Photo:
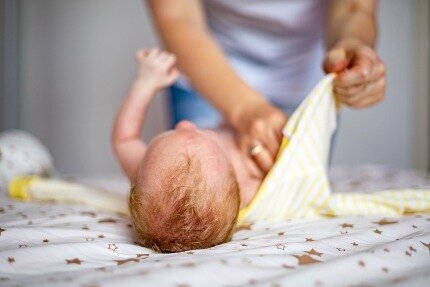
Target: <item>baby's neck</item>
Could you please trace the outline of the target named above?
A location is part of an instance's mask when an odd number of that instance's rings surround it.
[[[240,208],[242,208],[249,204],[255,195],[262,180],[261,178],[257,178],[253,176],[246,165],[246,160],[244,156],[239,149],[236,143],[234,133],[230,127],[226,126],[220,126],[219,128],[211,130],[215,132],[213,135],[215,140],[226,152],[230,160],[236,175],[238,182],[240,190],[240,199],[241,201]]]

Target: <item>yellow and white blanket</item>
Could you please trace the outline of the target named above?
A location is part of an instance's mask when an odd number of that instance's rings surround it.
[[[327,172],[327,166],[331,137],[336,128],[337,110],[337,104],[332,90],[333,75],[329,75],[321,80],[291,117],[284,128],[283,133],[284,137],[274,165],[264,180],[252,202],[240,212],[238,222],[242,223],[263,220],[275,221],[293,218],[310,218],[325,215],[331,216],[342,215],[400,215],[405,213],[430,211],[430,190],[415,190],[411,189],[395,190],[386,190],[370,194],[360,193],[331,193]]]

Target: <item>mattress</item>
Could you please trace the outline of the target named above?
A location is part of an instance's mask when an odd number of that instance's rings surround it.
[[[100,212],[84,206],[62,205],[51,203],[18,202],[9,199],[3,191],[0,195],[0,286],[81,286],[85,287],[112,286],[290,286],[430,286],[430,214],[418,214],[396,217],[354,216],[308,220],[289,220],[277,223],[260,222],[240,227],[230,242],[212,248],[172,254],[160,254],[136,245],[132,228],[129,219],[115,214]],[[355,167],[341,167],[333,169],[330,176],[333,188],[337,192],[363,191],[368,192],[389,188],[419,187],[430,188],[430,181],[425,175],[412,172],[399,171],[379,166],[367,165]],[[114,192],[126,194],[128,185],[124,178],[102,177],[97,178],[77,177],[78,181]]]

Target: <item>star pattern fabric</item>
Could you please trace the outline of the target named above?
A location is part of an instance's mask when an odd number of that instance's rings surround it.
[[[261,221],[250,223],[238,228],[230,242],[204,250],[195,250],[173,254],[160,254],[135,244],[129,218],[117,214],[98,211],[87,206],[15,201],[0,193],[0,227],[2,231],[0,238],[0,286],[10,287],[17,286],[109,286],[113,284],[124,286],[148,285],[153,286],[247,286],[251,285],[266,286],[374,286],[384,282],[385,286],[427,286],[430,279],[430,227],[430,214],[409,215],[400,217],[378,216],[352,216],[311,219],[293,219],[274,223]],[[343,184],[342,189],[349,190],[357,186],[354,181],[366,182],[370,188],[379,184],[376,180],[394,188],[396,178],[402,178],[401,173],[381,172],[366,168]],[[430,186],[430,182],[420,182],[408,177],[398,186],[414,184]],[[346,170],[335,176],[343,179],[350,171]],[[94,186],[102,186],[107,183],[105,179]],[[369,176],[369,171],[377,175],[377,179]],[[339,186],[338,181],[332,181],[334,187]]]

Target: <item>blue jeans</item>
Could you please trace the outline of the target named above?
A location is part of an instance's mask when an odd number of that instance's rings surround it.
[[[187,89],[177,85],[173,85],[170,89],[169,102],[170,102],[171,128],[174,128],[175,125],[182,120],[187,120],[192,122],[200,128],[214,128],[220,124],[223,120],[221,114],[207,101],[203,98],[193,89]],[[276,103],[271,103],[280,108],[288,115],[291,115],[297,107],[287,106],[281,107]],[[337,137],[337,129],[331,139],[329,162],[331,165],[336,135]],[[339,114],[338,116],[338,124],[339,122]]]
[[[187,120],[192,122],[200,128],[214,128],[220,124],[223,120],[221,114],[207,101],[203,98],[195,91],[186,89],[177,85],[173,85],[170,89],[169,103],[171,116],[170,119],[171,129],[179,122],[183,120]]]

